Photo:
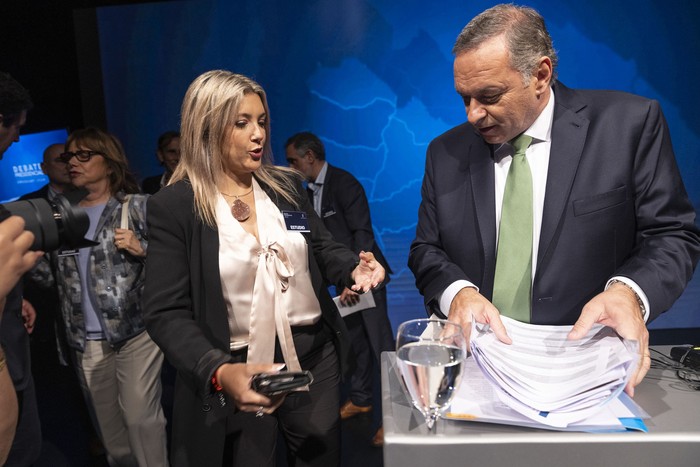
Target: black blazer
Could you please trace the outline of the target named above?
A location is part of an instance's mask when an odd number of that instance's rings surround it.
[[[22,195],[18,200],[26,200],[43,198],[44,199],[48,199],[49,191],[49,185],[47,184],[35,191]]]
[[[142,183],[142,192],[145,194],[154,194],[160,190],[161,186],[162,174],[145,178]]]
[[[173,408],[177,414],[173,431],[173,451],[171,461],[173,465],[219,465],[223,451],[228,407],[222,407],[212,394],[210,380],[216,368],[230,360],[227,310],[222,293],[218,260],[219,244],[217,231],[195,218],[193,193],[189,182],[182,181],[164,188],[148,200],[149,242],[143,300],[146,326],[149,333],[178,371]],[[336,285],[352,285],[350,275],[356,264],[357,256],[341,244],[335,242],[318,218],[299,182],[297,196],[301,203],[301,209],[308,214],[311,232],[304,235],[309,246],[309,268],[314,289],[321,305],[323,319],[334,331],[340,362],[347,374],[353,370],[344,324],[324,284],[324,276]],[[272,192],[265,190],[281,210],[298,210]]]
[[[551,149],[537,262],[532,294],[532,322],[539,324],[574,324],[587,301],[602,291],[608,279],[617,275],[631,278],[640,286],[650,300],[650,321],[671,306],[691,277],[700,253],[700,243],[694,209],[687,196],[675,160],[667,126],[658,102],[625,93],[608,91],[576,91],[556,83]],[[471,125],[465,123],[436,138],[429,144],[416,236],[409,253],[409,263],[428,308],[436,311],[440,295],[449,284],[461,278],[477,285],[484,296],[491,300],[495,267],[496,233],[493,148],[478,135]]]
[[[372,252],[377,260],[386,270],[387,278],[384,283],[388,283],[388,275],[392,272],[385,257],[375,240],[372,225],[369,206],[364,189],[357,179],[351,173],[328,164],[323,186],[321,217],[325,226],[331,233],[334,239],[347,246],[356,253],[363,251]]]

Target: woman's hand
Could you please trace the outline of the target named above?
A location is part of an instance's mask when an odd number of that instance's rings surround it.
[[[220,366],[215,373],[216,379],[223,390],[233,401],[236,406],[242,411],[269,414],[273,413],[284,401],[284,395],[270,398],[256,392],[251,387],[251,381],[254,375],[261,373],[275,373],[284,368],[284,364],[258,364],[228,363]]]
[[[355,283],[351,288],[352,290],[357,292],[362,291],[363,293],[375,288],[384,281],[385,275],[385,270],[381,264],[374,257],[373,253],[361,251],[359,255],[360,261],[356,268],[352,271],[351,276]]]
[[[132,230],[126,229],[116,228],[114,239],[117,249],[122,250],[136,257],[145,257],[146,254],[134,232]]]
[[[32,334],[34,330],[37,315],[35,309],[31,303],[25,299],[22,299],[22,305],[21,314],[24,326],[28,334]]]

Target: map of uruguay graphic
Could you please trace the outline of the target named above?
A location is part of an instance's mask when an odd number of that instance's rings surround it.
[[[106,9],[99,12],[107,113],[110,124],[124,139],[128,154],[145,154],[161,131],[178,125],[179,105],[188,83],[201,72],[215,68],[223,68],[253,76],[267,91],[271,114],[273,148],[279,163],[284,163],[284,141],[296,131],[311,130],[324,141],[329,162],[353,173],[364,185],[370,203],[375,234],[395,273],[389,291],[391,319],[395,326],[402,321],[423,315],[422,301],[407,265],[408,248],[414,235],[426,149],[431,139],[466,119],[463,104],[453,89],[451,48],[455,37],[468,19],[496,2],[476,1],[443,1],[428,7],[423,1],[294,1],[232,2],[208,0],[144,5]],[[611,4],[605,0],[580,3],[529,1],[544,15],[560,56],[559,79],[569,87],[619,89],[659,99],[670,126],[680,168],[696,207],[700,200],[698,183],[691,174],[699,174],[700,121],[695,112],[700,102],[690,77],[700,74],[698,61],[685,58],[698,56],[700,39],[696,25],[700,9],[689,1],[679,1],[679,8],[665,9],[658,2],[625,0]],[[662,316],[654,325],[661,327],[700,326],[700,317],[691,317],[692,304],[700,301],[697,279],[675,306],[683,310]],[[154,158],[140,156],[134,163],[138,172],[147,175],[158,170]],[[158,119],[142,119],[137,126],[122,115],[159,115]]]

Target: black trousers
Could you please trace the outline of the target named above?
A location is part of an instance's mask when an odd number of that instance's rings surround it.
[[[380,360],[381,352],[395,350],[393,333],[387,312],[387,292],[385,287],[373,292],[376,307],[345,316],[344,321],[351,337],[353,353],[356,357],[357,367],[350,379],[349,390],[349,398],[355,405],[362,406],[372,405],[376,370],[380,368]],[[378,405],[381,401],[376,401]]]
[[[256,417],[254,413],[234,412],[233,403],[227,423],[227,434],[223,465],[237,467],[248,466],[252,467],[265,466],[274,467],[276,462],[276,449],[278,432],[282,434],[286,442],[288,467],[331,467],[340,465],[340,453],[339,386],[340,376],[338,358],[328,330],[320,323],[313,326],[292,328],[295,344],[302,368],[311,372],[314,378],[308,392],[293,392],[287,395],[283,404],[271,415]],[[247,351],[240,351],[233,354],[236,360],[245,361]],[[281,351],[277,347],[275,361],[282,362]]]
[[[4,467],[24,467],[32,465],[40,456],[42,443],[41,426],[38,412],[33,378],[30,378],[29,383],[25,389],[17,392],[19,415],[15,436]]]

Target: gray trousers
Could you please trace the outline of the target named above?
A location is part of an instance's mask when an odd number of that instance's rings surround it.
[[[160,376],[163,359],[161,352],[145,331],[130,340],[116,352],[105,340],[87,340],[84,352],[75,351],[73,356],[81,385],[111,466],[168,466],[165,423],[166,422],[160,401],[162,392]]]

